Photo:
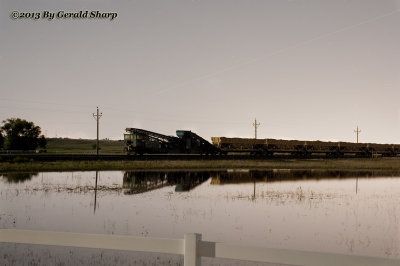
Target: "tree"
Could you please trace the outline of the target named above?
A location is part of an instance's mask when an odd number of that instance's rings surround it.
[[[0,130],[0,149],[4,148],[3,147],[4,142],[4,138]]]
[[[43,136],[45,135],[41,135],[38,140],[38,146],[43,149],[46,149],[47,141],[45,137]]]
[[[6,139],[5,144],[5,149],[16,150],[34,150],[38,146],[40,134],[41,134],[41,130],[39,126],[35,126],[33,122],[29,122],[25,120],[18,118],[10,118],[3,121],[3,125],[1,128],[1,132],[4,133]]]

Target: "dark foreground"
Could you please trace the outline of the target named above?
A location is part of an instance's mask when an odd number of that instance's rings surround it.
[[[194,156],[189,159],[169,159],[161,157],[159,158],[153,157],[149,159],[145,159],[146,157],[123,159],[117,160],[112,156],[113,160],[94,160],[94,159],[41,161],[22,157],[17,157],[13,160],[0,162],[0,172],[19,171],[72,171],[95,170],[155,170],[174,169],[191,170],[232,169],[328,169],[361,170],[365,169],[374,170],[400,170],[400,158],[359,158],[337,159],[266,159],[243,157],[227,157],[223,159],[213,159],[202,157]]]

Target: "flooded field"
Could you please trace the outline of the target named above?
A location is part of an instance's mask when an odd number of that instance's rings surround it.
[[[383,171],[329,171],[307,170],[284,170],[252,171],[244,169],[240,170],[189,172],[177,171],[155,172],[131,172],[121,171],[82,172],[16,173],[0,174],[0,228],[9,228],[53,231],[179,238],[190,232],[201,233],[204,240],[244,245],[387,257],[400,259],[400,173]],[[43,264],[68,265],[76,264],[111,265],[180,265],[184,262],[181,256],[143,254],[130,252],[32,246],[19,244],[0,244],[0,264],[30,265]],[[209,265],[232,265],[232,263],[207,260]]]

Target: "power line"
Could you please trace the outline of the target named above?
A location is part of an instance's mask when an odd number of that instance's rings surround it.
[[[202,117],[198,119],[189,118],[187,116],[182,119],[182,115],[176,116],[168,116],[168,118],[161,117],[160,114],[144,112],[143,113],[137,112],[133,112],[132,109],[117,108],[111,107],[107,107],[107,110],[112,110],[117,111],[123,113],[118,115],[118,117],[127,117],[131,118],[133,116],[127,113],[135,113],[135,117],[141,117],[149,121],[154,121],[177,122],[183,122],[208,123],[212,123],[221,124],[221,121],[217,120],[212,121],[206,118],[208,117]],[[7,111],[13,108],[20,110],[31,110],[43,112],[47,113],[54,112],[61,112],[70,114],[72,113],[76,114],[83,113],[87,113],[87,111],[80,111],[69,109],[56,109],[52,108],[30,107],[6,106],[0,106],[0,109],[7,109]],[[244,121],[233,121],[231,122],[222,122],[225,124],[248,124]],[[84,122],[79,123],[75,122],[62,122],[72,124],[87,124]],[[171,119],[171,117],[177,117],[177,119]],[[155,116],[157,118],[151,118]]]
[[[46,104],[55,105],[59,106],[61,105],[68,106],[85,107],[86,109],[87,105],[83,105],[73,104],[62,102],[53,102],[30,100],[20,99],[6,98],[2,98],[0,101],[4,101],[8,103],[9,102],[21,102],[25,103],[42,104],[40,105]]]
[[[96,154],[99,155],[99,119],[101,118],[102,114],[101,112],[99,115],[99,109],[97,106],[97,114],[94,114],[93,112],[93,117],[96,119],[97,123],[97,131],[96,148]]]
[[[283,53],[311,43],[339,33],[347,31],[358,27],[393,15],[400,12],[400,9],[396,9],[392,11],[362,21],[339,29],[324,33],[318,35],[314,37],[294,44],[288,45],[284,47],[270,53],[258,55],[245,61],[235,64],[229,66],[216,71],[211,73],[206,74],[184,81],[176,85],[169,88],[166,88],[150,93],[152,96],[174,90],[179,89],[185,88],[189,85],[195,81],[199,81],[204,80],[241,67],[252,64]]]
[[[253,125],[255,129],[255,139],[257,139],[257,127],[261,124],[256,122],[258,121],[255,119],[255,123],[254,121]]]

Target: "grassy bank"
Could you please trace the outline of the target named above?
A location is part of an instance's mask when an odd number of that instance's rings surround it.
[[[96,140],[90,139],[80,139],[58,138],[47,138],[47,152],[50,153],[95,153],[96,149]],[[123,154],[124,142],[121,140],[99,140],[99,147],[101,148],[101,152],[107,154]]]
[[[69,161],[47,162],[32,162],[10,163],[0,163],[0,172],[25,171],[73,171],[96,170],[158,170],[175,169],[180,170],[190,169],[194,170],[207,169],[237,169],[241,168],[252,169],[329,169],[352,170],[400,170],[400,158],[380,158],[378,159],[350,159],[328,160],[238,160],[188,161]]]

